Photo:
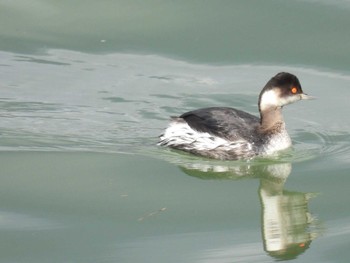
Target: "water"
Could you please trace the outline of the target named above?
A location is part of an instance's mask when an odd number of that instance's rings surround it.
[[[348,250],[350,243],[350,208],[348,195],[350,150],[350,132],[348,98],[350,94],[349,53],[347,27],[349,23],[350,1],[314,1],[266,1],[188,2],[160,1],[71,2],[39,1],[0,1],[0,198],[0,256],[1,262],[273,262],[277,260],[291,260],[295,262],[348,262]],[[158,136],[167,125],[169,117],[200,107],[215,106],[232,106],[257,115],[257,94],[269,78],[282,70],[298,75],[305,92],[316,97],[314,101],[304,101],[285,107],[284,114],[294,148],[267,159],[258,158],[250,161],[226,162],[204,159],[155,146]]]

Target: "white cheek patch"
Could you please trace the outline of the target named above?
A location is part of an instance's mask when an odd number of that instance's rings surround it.
[[[263,110],[269,107],[274,106],[278,106],[278,95],[276,90],[273,89],[265,92],[264,92],[261,98],[260,102],[260,106],[261,110]]]
[[[301,99],[300,96],[294,95],[284,97],[280,97],[280,91],[276,89],[272,89],[263,93],[263,94],[260,101],[260,110],[264,110],[270,107],[281,107],[288,104],[295,102]]]
[[[297,95],[292,95],[285,98],[281,98],[280,100],[281,102],[281,106],[285,105],[301,100],[301,97]]]

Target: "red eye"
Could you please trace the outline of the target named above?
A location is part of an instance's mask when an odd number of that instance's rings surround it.
[[[292,87],[291,90],[292,93],[295,94],[297,93],[298,89],[296,87]]]

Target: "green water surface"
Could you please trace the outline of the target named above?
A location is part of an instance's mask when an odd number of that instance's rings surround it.
[[[287,260],[294,262],[348,262],[350,242],[350,206],[348,190],[350,183],[350,126],[349,122],[350,66],[350,2],[317,0],[262,1],[45,1],[0,0],[0,262],[271,262]],[[269,158],[228,162],[200,158],[156,146],[158,138],[168,123],[170,117],[199,107],[230,106],[258,115],[257,100],[260,90],[271,77],[282,70],[297,74],[305,92],[316,97],[314,101],[304,101],[285,107],[284,114],[288,131],[293,141],[293,148]]]

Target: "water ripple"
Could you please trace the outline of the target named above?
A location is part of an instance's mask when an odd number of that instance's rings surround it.
[[[295,159],[300,160],[306,159],[321,158],[329,158],[333,160],[342,161],[346,161],[350,160],[350,133],[343,131],[300,131],[294,139],[295,147]]]
[[[46,54],[27,57],[0,51],[2,63],[10,66],[3,69],[0,86],[2,92],[0,100],[1,117],[0,130],[0,144],[2,150],[81,151],[125,152],[130,153],[140,152],[153,155],[152,151],[156,149],[157,137],[167,125],[169,117],[200,107],[221,106],[236,107],[257,115],[257,98],[261,86],[268,77],[282,70],[293,72],[299,76],[305,87],[319,87],[305,90],[311,94],[316,96],[320,99],[306,103],[298,103],[298,107],[285,109],[288,130],[294,142],[294,151],[287,151],[270,158],[282,162],[297,162],[320,158],[328,158],[334,161],[349,161],[350,156],[349,136],[346,116],[350,113],[347,106],[349,90],[347,87],[350,76],[343,74],[283,66],[243,65],[218,66],[198,65],[156,56],[129,55],[125,54],[94,55],[62,50],[51,50]],[[325,110],[324,98],[331,98],[332,106]],[[337,93],[329,93],[329,86],[337,86]],[[298,113],[304,113],[307,119],[298,118]],[[64,65],[58,72],[56,65]],[[92,72],[86,72],[85,68],[93,68]],[[301,127],[293,130],[289,127]],[[338,112],[345,113],[339,116]]]

